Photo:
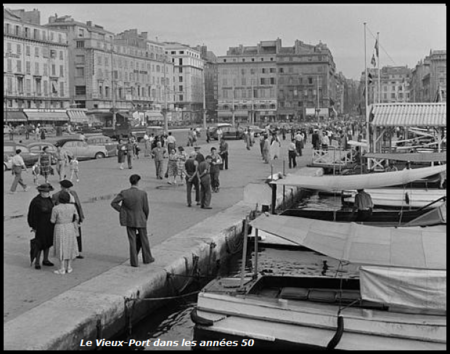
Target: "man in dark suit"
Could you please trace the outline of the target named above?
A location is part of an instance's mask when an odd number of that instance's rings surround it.
[[[52,195],[52,199],[55,205],[59,204],[59,196],[61,191],[65,191],[69,193],[70,197],[70,203],[74,204],[77,210],[79,217],[77,235],[77,241],[79,254],[77,258],[81,259],[85,258],[81,255],[82,249],[81,224],[85,218],[80,200],[76,192],[76,191],[70,189],[73,185],[72,181],[67,180],[63,180],[59,182],[61,187],[60,191]]]
[[[138,267],[138,253],[136,235],[137,231],[142,251],[144,264],[148,264],[155,261],[151,254],[149,242],[147,234],[147,221],[149,213],[149,206],[147,194],[145,191],[138,189],[138,184],[141,177],[134,173],[130,178],[131,188],[121,191],[110,204],[116,210],[120,212],[120,224],[127,227],[127,231],[130,247],[130,264],[134,267]]]

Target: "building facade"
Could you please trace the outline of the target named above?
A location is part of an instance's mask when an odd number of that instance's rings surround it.
[[[328,117],[329,108],[337,101],[341,104],[343,94],[342,90],[338,92],[334,61],[330,51],[325,44],[309,45],[296,39],[293,47],[283,47],[281,39],[271,41],[262,41],[256,46],[246,46],[232,47],[227,51],[227,55],[218,57],[218,71],[219,75],[218,90],[219,95],[218,110],[219,120],[229,120],[233,117],[239,121],[246,121],[254,123],[262,123],[278,121],[302,121],[309,115],[323,114]]]
[[[207,46],[197,46],[197,50],[201,53],[201,57],[204,61],[204,93],[205,97],[206,117],[207,122],[217,122],[217,116],[218,82],[217,57],[213,52],[207,50]]]
[[[412,71],[410,86],[411,88],[411,102],[428,102],[445,101],[447,92],[446,87],[446,50],[440,50],[438,51],[430,51],[430,54],[422,60],[421,59]]]
[[[174,119],[181,120],[185,122],[192,122],[201,123],[203,119],[204,91],[204,61],[201,57],[200,51],[183,44],[171,42],[165,42],[165,53],[170,59],[173,66],[173,72],[174,78],[173,89],[170,93],[174,95],[174,106],[172,112]]]
[[[10,121],[29,121],[45,122],[68,121],[66,110],[70,106],[69,78],[69,56],[67,36],[65,32],[48,28],[40,24],[40,14],[38,10],[29,11],[19,10],[4,9],[4,90],[5,120]],[[23,115],[25,111],[27,118]]]

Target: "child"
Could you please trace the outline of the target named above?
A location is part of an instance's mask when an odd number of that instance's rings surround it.
[[[74,175],[74,173],[77,179],[76,181],[79,182],[79,178],[78,174],[79,170],[79,163],[76,156],[73,157],[69,156],[70,172],[71,171],[70,181],[72,181]]]
[[[40,173],[40,166],[38,162],[36,162],[33,166],[32,168],[33,182],[36,185],[38,185],[38,180]]]

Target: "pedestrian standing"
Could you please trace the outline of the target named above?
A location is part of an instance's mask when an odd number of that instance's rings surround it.
[[[147,134],[148,133],[145,133],[143,138],[144,142],[144,157],[149,157],[150,155],[150,149],[151,145],[150,138]]]
[[[68,156],[67,151],[63,150],[61,146],[59,145],[57,146],[56,157],[57,160],[56,165],[56,169],[59,176],[59,179],[62,180],[66,178],[66,167],[68,164]]]
[[[223,162],[223,165],[222,165],[225,170],[228,170],[228,165],[229,167],[228,161],[229,155],[228,148],[228,144],[223,137],[222,138],[220,141],[219,150],[219,154]]]
[[[196,159],[199,164],[205,160],[205,159],[204,155],[200,152],[201,147],[200,146],[196,146],[194,147],[196,154],[197,152]]]
[[[185,162],[186,162],[188,158],[187,154],[182,146],[178,146],[177,161],[177,176],[180,177],[180,185],[183,185],[186,175],[185,166]]]
[[[362,189],[358,189],[357,192],[358,192],[355,196],[354,204],[352,212],[352,214],[356,211],[358,212],[356,220],[359,221],[364,221],[370,218],[374,205],[371,196]]]
[[[207,155],[204,161],[201,162],[198,167],[198,174],[200,181],[200,185],[201,189],[200,194],[201,194],[200,198],[201,208],[206,209],[213,209],[210,207],[211,199],[211,187],[210,168],[210,164],[213,158],[209,155]]]
[[[40,138],[40,129],[39,124],[38,124],[35,129],[35,140],[38,140],[39,142]]]
[[[315,128],[312,135],[312,141],[313,149],[316,150],[320,150],[320,139],[317,128],[316,130]]]
[[[277,132],[274,132],[272,135],[272,139],[270,145],[270,159],[273,160],[280,157],[280,151],[281,143],[278,137]]]
[[[143,263],[148,264],[156,261],[152,256],[147,233],[147,222],[149,214],[149,206],[148,197],[146,192],[138,188],[141,177],[136,174],[132,174],[129,179],[131,186],[129,189],[123,190],[117,195],[111,203],[111,206],[120,213],[120,225],[127,227],[127,234],[129,242],[130,256],[130,263],[132,267],[138,267],[138,244],[142,246]]]
[[[264,160],[264,152],[265,138],[265,134],[262,133],[260,136],[260,149],[262,160]]]
[[[78,183],[79,181],[79,162],[77,159],[76,155],[74,155],[73,158],[69,156],[69,162],[71,174],[70,177],[70,181],[72,181],[75,174],[76,180]]]
[[[175,151],[176,147],[176,140],[174,136],[173,137],[172,132],[169,132],[167,138],[167,150],[170,152],[173,148]]]
[[[166,175],[168,179],[168,184],[176,184],[177,168],[177,163],[178,157],[175,149],[172,149],[169,154],[168,159],[168,161]]]
[[[128,140],[128,142],[126,145],[127,161],[128,165],[128,169],[132,169],[133,152],[134,148],[134,142],[132,137],[131,136]]]
[[[117,152],[119,167],[122,171],[124,167],[125,157],[127,152],[126,151],[126,145],[122,143],[122,141],[120,138],[118,139]]]
[[[70,197],[69,193],[65,191],[61,191],[58,195],[57,199],[58,203],[52,210],[50,221],[54,224],[54,253],[60,262],[60,268],[53,273],[61,275],[71,273],[73,270],[70,263],[79,255],[76,243],[76,230],[73,223],[77,223],[79,218],[78,213],[74,204],[70,203]]]
[[[55,205],[58,205],[59,202],[58,199],[61,192],[66,192],[69,194],[70,200],[69,202],[75,206],[77,212],[79,217],[77,222],[74,222],[75,233],[76,235],[76,239],[78,247],[78,253],[77,258],[81,259],[85,258],[81,255],[82,249],[82,239],[81,224],[85,218],[80,199],[76,191],[72,190],[73,184],[70,180],[64,180],[59,182],[62,190],[58,192],[53,195],[52,198]]]
[[[45,130],[43,129],[41,129],[40,136],[41,140],[45,140],[46,138]]]
[[[27,173],[27,169],[23,159],[20,155],[22,151],[19,149],[16,150],[16,155],[13,156],[11,160],[12,168],[12,175],[14,175],[14,180],[11,187],[10,192],[11,194],[15,194],[16,192],[17,185],[20,184],[22,188],[23,188],[25,192],[29,190],[29,188],[23,181],[22,176],[22,172],[24,169]]]
[[[48,152],[48,146],[44,146],[38,160],[38,163],[40,167],[40,172],[42,176],[43,174],[45,181],[45,183],[48,183],[48,178],[50,174],[52,174],[51,160],[51,156]]]
[[[49,193],[55,189],[48,183],[45,183],[37,187],[39,194],[30,202],[27,218],[28,223],[35,235],[36,247],[37,252],[35,260],[35,269],[41,269],[40,260],[41,253],[43,250],[43,265],[48,266],[53,266],[53,263],[49,261],[49,249],[53,246],[54,230],[54,224],[50,222],[53,207],[54,205]]]
[[[206,130],[206,142],[209,143],[211,139],[210,138],[210,127],[208,126]]]
[[[198,176],[198,161],[194,160],[197,154],[194,150],[190,154],[188,159],[185,164],[186,177],[187,197],[187,206],[191,208],[192,202],[192,187],[196,188],[195,189],[195,200],[198,206],[200,203],[200,186]]]
[[[300,131],[297,131],[296,135],[295,136],[295,143],[296,149],[298,156],[302,156],[303,140],[304,139],[303,136]]]
[[[223,132],[221,128],[220,127],[217,129],[217,134],[219,142],[222,138]]]
[[[163,179],[163,169],[164,155],[166,151],[161,145],[161,144],[160,140],[156,143],[156,147],[152,149],[152,155],[154,159],[156,171],[156,175],[157,179]]]
[[[219,191],[220,183],[219,179],[220,171],[220,167],[222,163],[222,160],[215,147],[212,147],[211,150],[211,159],[212,157],[210,169],[211,179],[211,187],[213,192],[218,193]]]
[[[290,144],[288,148],[289,168],[296,168],[297,165],[296,160],[297,154],[298,154],[296,146],[295,139],[292,139]]]
[[[191,127],[188,133],[188,141],[187,145],[188,147],[190,146],[194,146],[194,132],[192,127]]]
[[[263,149],[264,163],[268,164],[270,160],[270,145],[269,140],[267,135],[264,135],[264,144]]]

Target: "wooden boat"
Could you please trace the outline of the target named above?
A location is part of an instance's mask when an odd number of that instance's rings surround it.
[[[229,342],[230,347],[246,347],[282,350],[289,349],[387,350],[446,350],[446,232],[432,232],[421,229],[407,232],[397,229],[384,228],[382,233],[379,228],[349,223],[336,227],[338,223],[264,214],[250,223],[254,228],[274,234],[341,261],[360,265],[359,279],[349,279],[324,277],[261,275],[251,278],[227,278],[215,280],[207,285],[198,295],[198,304],[191,316],[195,323],[194,338],[197,342],[211,340],[209,344]]]
[[[359,222],[355,220],[357,215],[350,210],[317,210],[295,209],[288,209],[280,213],[281,215],[288,216],[302,217],[311,219],[320,220],[342,222],[354,222],[366,225],[385,227],[392,227],[404,225],[430,212],[426,209],[418,210],[379,210],[375,209],[369,219],[363,222]],[[445,212],[440,214],[436,217],[422,219],[423,224],[416,223],[415,226],[431,226],[446,223]],[[444,204],[440,205],[444,208]]]
[[[365,189],[365,192],[371,195],[372,200],[375,206],[379,207],[408,208],[421,208],[429,205],[430,208],[438,207],[442,205],[446,196],[446,189],[424,189],[402,188],[379,188],[377,189]],[[344,191],[343,199],[344,203],[353,204],[357,191],[351,190],[353,191]],[[441,200],[438,203],[430,204],[439,199]]]
[[[378,188],[401,184],[401,185],[446,171],[446,165],[435,166],[413,169],[407,169],[400,171],[358,175],[328,176],[317,176],[312,177],[306,176],[288,174],[285,178],[276,180],[271,184],[280,185],[292,185],[307,189],[311,189],[327,191],[337,191],[359,189],[369,189]]]

